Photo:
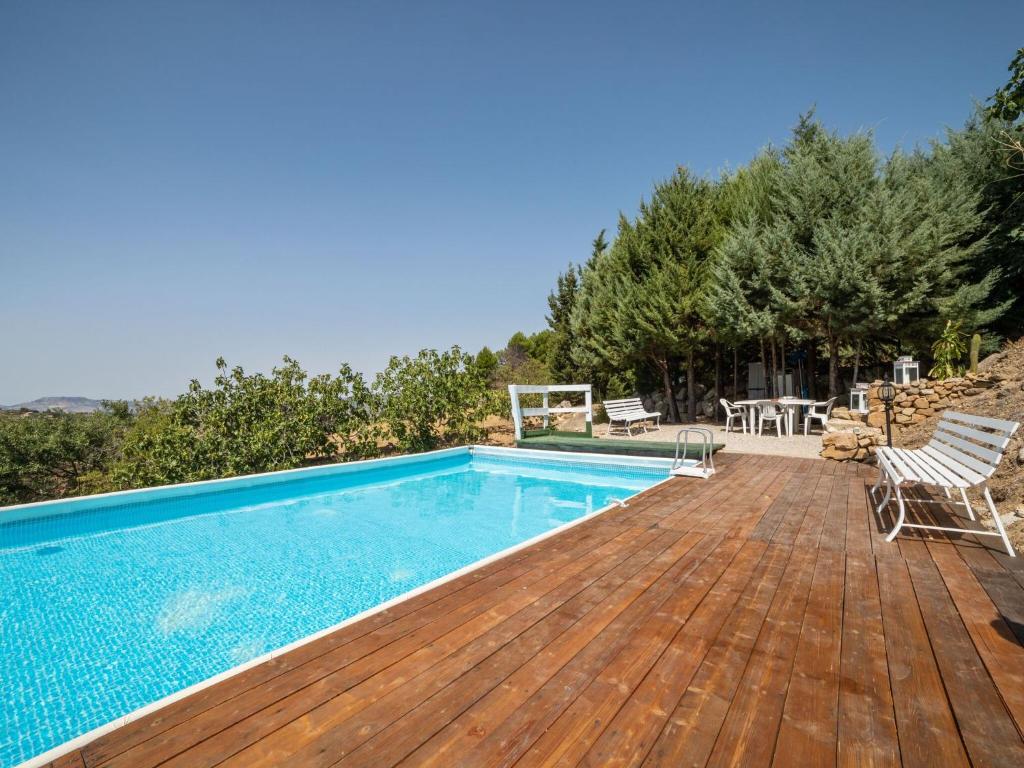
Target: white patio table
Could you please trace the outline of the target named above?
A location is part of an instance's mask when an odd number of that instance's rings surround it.
[[[792,436],[799,419],[800,407],[812,405],[815,401],[810,399],[787,397],[778,399],[768,398],[735,401],[734,404],[746,407],[748,411],[748,423],[751,435],[756,433],[756,414],[759,403],[772,403],[785,410],[786,416],[785,420],[787,436]]]

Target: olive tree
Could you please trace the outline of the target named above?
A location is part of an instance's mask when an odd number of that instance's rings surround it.
[[[500,392],[491,389],[471,355],[464,354],[457,345],[442,353],[432,349],[421,350],[416,357],[392,356],[386,369],[378,374],[373,384],[374,417],[383,438],[402,452],[425,451],[445,445],[463,444],[482,439],[485,433],[481,422],[500,407]]]
[[[289,356],[267,376],[259,373],[247,375],[241,367],[228,368],[224,359],[217,359],[217,373],[212,387],[205,387],[197,380],[192,381],[187,392],[172,401],[146,401],[132,429],[126,434],[121,459],[115,469],[115,480],[122,488],[209,479],[292,468],[327,459],[361,458],[376,450],[367,428],[370,411],[369,392],[361,376],[344,365],[336,376],[325,374],[311,377]]]

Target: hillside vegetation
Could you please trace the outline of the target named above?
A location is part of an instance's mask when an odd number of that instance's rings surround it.
[[[334,375],[309,376],[296,361],[286,357],[269,375],[248,373],[219,359],[213,386],[207,388],[194,379],[185,393],[172,400],[146,400],[134,407],[122,402],[109,403],[98,412],[0,413],[0,506],[98,492],[204,480],[403,452],[421,451],[479,440],[485,433],[482,423],[488,415],[507,409],[507,398],[489,387],[487,377],[476,367],[474,359],[455,347],[447,351],[423,350],[415,357],[395,357],[371,383],[345,365]]]

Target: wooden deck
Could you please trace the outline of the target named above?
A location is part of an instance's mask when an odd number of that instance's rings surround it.
[[[820,461],[721,454],[713,480],[675,479],[600,517],[164,708],[54,763],[61,767],[233,766],[611,766],[1024,765],[1024,557],[1012,560],[978,537],[910,534],[888,545],[865,499],[873,477],[866,468]],[[940,505],[914,504],[918,514],[950,519]]]

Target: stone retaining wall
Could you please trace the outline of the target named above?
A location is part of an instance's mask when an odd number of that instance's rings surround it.
[[[974,396],[993,386],[999,378],[969,372],[966,376],[940,380],[923,379],[910,385],[895,385],[896,393],[892,411],[892,427],[894,435],[898,435],[905,427],[925,421],[929,417],[950,407],[957,408]],[[873,457],[876,446],[885,444],[885,416],[884,405],[877,395],[883,381],[877,380],[872,382],[868,391],[868,413],[859,413],[842,406],[834,408],[822,438],[822,457],[843,461],[849,460],[866,461]]]

